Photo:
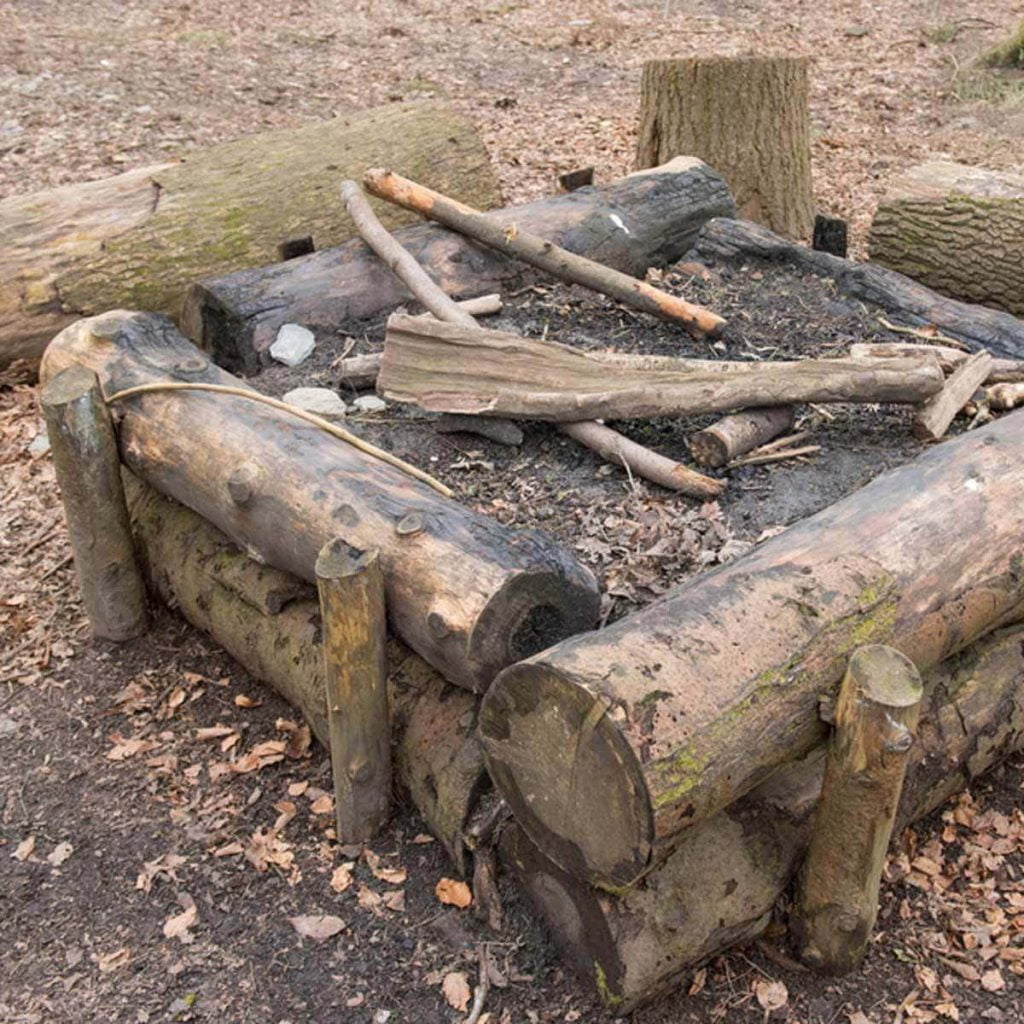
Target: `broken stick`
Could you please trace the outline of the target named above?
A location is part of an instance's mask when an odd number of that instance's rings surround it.
[[[942,345],[932,345],[924,343],[886,343],[857,343],[850,346],[849,355],[855,358],[879,358],[884,359],[911,356],[933,355],[937,357],[944,372],[950,373],[964,363],[970,357],[970,353]],[[997,358],[993,358],[993,364],[985,383],[990,384],[1024,381],[1024,360]]]
[[[696,462],[705,466],[720,467],[761,446],[792,427],[794,419],[794,409],[790,406],[750,409],[726,416],[713,425],[694,434],[690,441],[690,449]]]
[[[539,236],[518,228],[515,223],[502,223],[443,195],[384,169],[373,169],[366,172],[363,181],[364,187],[374,195],[426,217],[508,255],[513,256],[562,280],[588,287],[635,309],[681,323],[692,335],[717,337],[724,330],[725,320],[713,312],[666,293],[642,281],[566,250]],[[628,231],[624,224],[612,219],[610,230]]]
[[[989,374],[993,360],[989,353],[982,351],[972,355],[953,372],[942,389],[921,405],[915,415],[913,430],[915,437],[922,440],[938,441],[943,437],[956,415],[968,402]]]

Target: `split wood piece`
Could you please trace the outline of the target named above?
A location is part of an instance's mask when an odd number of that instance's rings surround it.
[[[998,411],[1008,411],[1024,404],[1024,382],[1016,383],[1001,383],[987,389],[987,398],[991,408]]]
[[[497,418],[470,415],[444,414],[434,424],[435,430],[440,433],[453,433],[464,432],[471,433],[510,447],[518,447],[523,443],[524,437],[523,431],[515,424],[510,421]]]
[[[807,57],[749,56],[648,60],[642,70],[636,167],[646,168],[681,152],[698,156],[725,176],[741,215],[794,238],[809,236],[813,222],[808,66]]]
[[[390,810],[391,773],[390,734],[386,686],[385,619],[384,585],[378,550],[355,551],[341,539],[333,539],[322,547],[315,565],[323,631],[323,655],[338,842],[342,844],[367,843],[387,822]]]
[[[260,265],[298,225],[325,244],[336,245],[355,234],[342,210],[325,200],[341,175],[360,173],[372,159],[388,159],[396,166],[419,167],[428,183],[468,201],[487,206],[500,200],[493,166],[471,121],[440,101],[388,104],[338,118],[268,131],[204,148],[189,148],[187,159],[144,167],[102,180],[74,184],[0,200],[0,368],[17,358],[38,360],[49,339],[75,319],[127,305],[179,315],[184,294],[197,279]],[[391,209],[385,215],[392,226],[412,219]],[[302,276],[305,259],[290,263],[289,274]],[[311,152],[331,153],[330,159],[308,159]]]
[[[946,346],[923,343],[856,343],[850,346],[849,355],[855,358],[897,358],[901,356],[916,356],[934,354],[945,373],[950,373],[968,360],[970,353]],[[991,369],[984,383],[987,384],[1024,382],[1024,360],[994,358]]]
[[[1024,357],[1024,322],[1007,313],[950,299],[897,272],[872,263],[858,263],[798,245],[753,222],[717,218],[707,223],[686,258],[709,265],[742,264],[753,258],[786,263],[802,271],[833,279],[839,294],[891,312],[911,324],[954,337],[974,350],[984,347],[998,357],[1017,359]]]
[[[365,187],[375,195],[444,225],[505,254],[513,256],[561,280],[585,286],[638,310],[680,323],[695,337],[718,337],[724,328],[725,320],[713,312],[666,293],[639,279],[558,246],[551,240],[532,233],[512,219],[500,221],[438,192],[388,171],[380,168],[367,171],[363,179]]]
[[[918,720],[923,689],[918,669],[902,653],[881,644],[859,648],[852,653],[837,699],[833,734],[828,746],[823,787],[814,821],[810,848],[799,878],[796,913],[792,925],[796,948],[805,964],[824,973],[839,974],[851,970],[865,954],[877,917],[879,886]]]
[[[925,670],[994,628],[1024,615],[1024,579],[1018,569],[1024,553],[1024,413],[1017,412],[932,449],[715,571],[684,582],[653,604],[597,632],[571,638],[501,673],[484,700],[480,728],[491,774],[518,821],[545,852],[570,872],[607,887],[629,886],[672,850],[692,827],[750,790],[778,767],[811,748],[823,738],[817,701],[840,683],[850,651],[871,642],[893,645]]]
[[[539,531],[513,531],[292,416],[254,402],[201,391],[145,394],[120,404],[123,461],[153,486],[188,505],[268,564],[312,582],[317,554],[326,541],[340,535],[355,548],[380,547],[391,629],[451,680],[470,689],[485,689],[499,668],[594,624],[598,610],[597,582],[562,548]],[[41,368],[45,379],[78,362],[97,372],[107,393],[154,382],[185,381],[239,386],[242,382],[209,363],[162,315],[118,312],[79,322],[61,333],[48,349]]]
[[[267,351],[282,323],[292,322],[329,329],[391,309],[411,299],[407,290],[360,239],[339,247],[320,251],[302,259],[198,282],[189,293],[182,320],[185,333],[229,371],[251,373],[270,360]],[[541,233],[558,245],[629,274],[643,276],[651,266],[664,267],[677,260],[691,246],[701,226],[711,217],[733,215],[732,199],[721,176],[695,158],[681,157],[651,171],[567,195],[552,197],[487,214],[501,224],[512,218],[520,229]],[[524,278],[524,264],[434,224],[421,224],[398,231],[395,236],[450,296],[459,297],[491,291]]]
[[[971,399],[975,392],[991,372],[993,360],[988,352],[977,352],[972,355],[951,374],[941,391],[929,398],[915,413],[912,432],[920,440],[938,441],[942,439],[955,417]]]
[[[396,314],[389,317],[378,391],[390,399],[416,404],[429,411],[492,415],[572,423],[586,419],[623,419],[665,415],[680,416],[807,402],[919,402],[940,390],[945,380],[934,358],[882,360],[821,359],[786,362],[728,362],[588,352],[567,345],[481,328],[470,328]]]
[[[693,967],[731,946],[748,942],[765,930],[806,849],[821,783],[825,752],[822,745],[802,760],[784,766],[755,791],[689,831],[672,855],[635,887],[615,896],[589,886],[545,857],[515,823],[505,828],[501,841],[502,860],[548,926],[562,952],[607,1005],[622,1015],[679,985]],[[1024,747],[1024,627],[999,630],[927,674],[917,740],[911,751],[894,834],[935,809],[1001,760]]]
[[[558,430],[596,452],[609,462],[624,467],[636,475],[667,488],[692,496],[710,500],[720,496],[726,489],[726,483],[695,471],[630,440],[612,429],[592,421],[570,423],[559,423]]]
[[[123,642],[144,634],[148,623],[145,590],[135,554],[120,476],[120,461],[113,426],[95,373],[83,367],[69,367],[49,380],[39,396],[70,536],[76,573],[85,609],[94,637]]]
[[[777,407],[749,409],[725,417],[713,425],[694,434],[690,440],[690,449],[696,462],[704,466],[719,467],[758,448],[792,427],[794,420],[794,410],[790,405]]]
[[[160,494],[125,470],[125,486],[134,530],[148,584],[157,597],[217,642],[253,676],[272,687],[297,710],[326,749],[330,747],[320,611],[316,591],[310,584],[253,560],[200,515]],[[478,697],[451,684],[399,641],[388,641],[388,693],[396,781],[408,792],[431,832],[444,844],[461,874],[466,869],[464,832],[487,780],[475,731]],[[261,604],[267,589],[298,594],[274,613]]]
[[[894,180],[876,208],[869,235],[870,258],[878,264],[900,272],[944,295],[1005,310],[1017,316],[1024,314],[1024,287],[1019,270],[1024,263],[1024,174],[970,166],[949,161],[931,161],[912,167]]]

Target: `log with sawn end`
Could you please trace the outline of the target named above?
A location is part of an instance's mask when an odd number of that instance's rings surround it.
[[[694,434],[690,441],[690,448],[694,458],[701,466],[720,467],[758,448],[793,426],[795,412],[791,406],[777,406],[766,408],[754,408],[728,415],[709,427]]]

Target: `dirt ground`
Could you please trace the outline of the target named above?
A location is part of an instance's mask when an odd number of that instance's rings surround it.
[[[85,1021],[408,1022],[462,1020],[455,1004],[477,983],[479,945],[489,954],[489,1023],[611,1021],[571,976],[514,892],[506,891],[507,929],[496,938],[463,910],[439,902],[434,888],[454,871],[406,807],[368,855],[331,844],[330,768],[320,748],[280,755],[292,711],[170,612],[160,612],[148,637],[120,648],[90,642],[75,590],[66,535],[30,383],[9,373],[0,386],[0,1023]],[[478,120],[510,200],[541,194],[558,172],[590,163],[607,179],[630,167],[640,65],[649,56],[769,50],[812,54],[815,184],[821,207],[851,219],[857,245],[886,180],[927,154],[1006,168],[1018,163],[1024,108],[967,87],[955,69],[1024,13],[1012,2],[803,3],[796,0],[555,4],[441,2],[271,3],[0,0],[0,195],[118,172],[200,144],[400,98],[444,94]],[[776,1021],[853,1024],[943,1020],[1012,1022],[1024,1018],[1024,816],[1019,809],[1023,762],[1012,762],[901,838],[888,870],[877,936],[861,971],[833,982],[793,969],[782,937],[720,957],[690,977],[679,994],[635,1014],[637,1023]],[[555,490],[463,493],[506,520],[560,530],[603,575],[617,614],[656,595],[666,573],[680,574],[810,510],[911,453],[896,413],[859,423],[813,423],[830,451],[846,452],[850,467],[825,476],[813,464],[746,470],[720,524],[692,501],[631,489],[584,454],[571,467],[574,482],[592,487],[590,517],[566,516]],[[600,338],[608,314],[580,295],[555,289],[522,297],[509,324],[585,328]],[[453,463],[507,460],[510,477],[520,457],[456,435],[440,452],[448,478],[469,489],[489,474]],[[698,534],[650,572],[630,554],[651,542],[636,503],[657,511],[665,536]],[[533,480],[556,480],[567,452],[537,428],[524,448]],[[679,446],[671,424],[636,425],[667,446]],[[769,1012],[767,981],[785,985],[785,1004]],[[834,309],[839,333],[868,329]],[[303,937],[314,914],[328,937]],[[901,441],[879,446],[880,431]]]

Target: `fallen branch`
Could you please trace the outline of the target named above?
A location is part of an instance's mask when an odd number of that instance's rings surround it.
[[[950,376],[942,390],[922,405],[915,416],[913,427],[914,435],[919,439],[937,441],[943,437],[956,415],[968,402],[990,372],[993,359],[989,353],[982,351],[972,355]]]
[[[679,322],[694,336],[719,336],[726,325],[724,319],[710,311],[668,294],[640,280],[568,251],[541,237],[521,229],[513,222],[500,223],[463,204],[384,169],[371,169],[364,176],[363,185],[374,195],[433,220],[505,254],[513,256],[562,280],[585,286],[641,311]],[[628,232],[624,224],[612,220],[612,226]]]
[[[794,413],[791,405],[759,409],[749,409],[725,417],[710,427],[696,433],[690,440],[690,448],[695,460],[702,465],[714,467],[722,466],[756,449],[793,425]]]
[[[879,317],[878,321],[885,328],[891,332],[915,337],[927,340],[931,339],[963,351],[968,351],[966,344],[958,339],[939,333],[930,325],[923,327],[911,327],[895,324],[883,317]]]
[[[971,353],[945,346],[920,343],[856,343],[850,347],[849,356],[856,358],[895,358],[909,356],[933,355],[937,358],[944,372],[950,373],[965,362]],[[992,367],[985,382],[987,384],[1024,381],[1024,360],[993,358]]]
[[[797,448],[784,448],[770,452],[764,452],[760,454],[754,453],[743,458],[734,460],[728,464],[731,469],[746,466],[767,464],[816,453],[821,450],[821,445],[810,445]]]

